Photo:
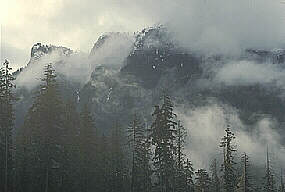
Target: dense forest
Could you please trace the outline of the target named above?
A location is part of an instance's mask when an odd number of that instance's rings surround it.
[[[108,134],[98,132],[95,119],[88,105],[78,105],[77,100],[67,99],[61,95],[57,83],[57,76],[55,70],[51,64],[45,65],[44,76],[38,89],[34,94],[33,103],[26,114],[23,125],[15,132],[14,127],[14,111],[13,106],[17,101],[14,91],[15,85],[9,62],[5,61],[0,71],[0,129],[0,148],[1,152],[0,159],[0,187],[3,192],[88,192],[94,191],[103,192],[216,192],[222,191],[227,192],[239,191],[248,192],[254,191],[277,192],[285,192],[282,171],[277,177],[272,168],[271,161],[268,149],[266,156],[266,166],[260,176],[262,183],[256,182],[252,175],[254,164],[250,159],[250,154],[243,153],[242,158],[237,155],[237,148],[234,143],[235,135],[229,122],[225,129],[225,134],[221,135],[220,148],[219,152],[221,161],[214,159],[210,160],[209,170],[202,168],[197,168],[191,162],[191,155],[185,152],[185,139],[189,136],[174,109],[175,105],[166,89],[161,96],[161,102],[154,106],[152,116],[152,123],[149,127],[144,121],[139,111],[129,117],[129,125],[121,124],[120,117],[115,121]]]

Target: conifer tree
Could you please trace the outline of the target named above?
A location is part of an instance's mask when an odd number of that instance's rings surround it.
[[[80,115],[80,124],[79,145],[80,149],[81,165],[81,188],[83,192],[86,192],[92,190],[92,184],[94,184],[91,179],[91,178],[96,176],[91,174],[94,172],[95,174],[96,164],[96,156],[95,156],[97,148],[96,147],[97,138],[96,137],[96,131],[93,117],[87,105],[84,105],[84,106]]]
[[[104,134],[100,137],[100,141],[98,145],[98,164],[101,165],[97,168],[99,179],[98,177],[97,187],[98,191],[107,192],[112,191],[111,178],[112,174],[111,173],[111,168],[112,164],[111,160],[110,143],[110,139],[108,139]]]
[[[176,164],[175,183],[175,189],[177,192],[182,191],[184,192],[186,190],[185,179],[185,172],[184,167],[185,155],[183,151],[184,150],[184,146],[186,134],[185,128],[184,127],[180,121],[178,121],[177,127],[176,146],[177,151],[176,152]]]
[[[242,174],[239,180],[238,186],[238,191],[245,192],[249,192],[253,191],[253,187],[251,183],[251,178],[249,168],[249,158],[247,154],[245,152],[242,156]]]
[[[196,190],[194,191],[201,192],[210,192],[211,182],[211,180],[206,170],[204,169],[200,169],[196,172],[196,176],[195,181],[196,179],[195,188]]]
[[[114,192],[123,192],[128,190],[129,188],[128,171],[126,155],[126,151],[124,150],[125,144],[125,136],[120,125],[118,121],[116,121],[114,127],[112,128],[110,142],[110,148],[111,168],[111,191]]]
[[[234,133],[231,131],[230,126],[231,125],[227,125],[226,131],[225,129],[226,134],[221,140],[220,147],[223,148],[224,159],[223,166],[222,164],[224,174],[223,177],[223,183],[224,191],[227,192],[231,192],[235,190],[236,177],[235,170],[234,166],[235,166],[234,158],[233,154],[236,150],[236,149],[232,142],[235,138]]]
[[[62,191],[68,191],[70,192],[75,191],[73,192],[79,191],[80,187],[80,182],[79,184],[78,179],[80,176],[80,168],[79,164],[80,160],[79,135],[80,127],[80,117],[76,109],[75,103],[71,100],[68,100],[65,105],[64,108],[64,120],[63,124],[64,128],[64,139],[63,143],[64,147],[64,152],[65,158],[64,156],[65,161],[63,166],[64,172],[62,180]]]
[[[218,175],[217,166],[217,161],[215,158],[211,164],[210,169],[211,167],[211,177],[212,183],[211,190],[214,192],[220,192],[220,180]]]
[[[178,169],[182,169],[184,160],[184,156],[185,156],[183,152],[184,148],[185,139],[186,135],[186,132],[184,127],[180,121],[178,121],[177,128],[177,134],[176,138],[177,148],[177,163]]]
[[[177,123],[173,119],[177,116],[173,111],[173,104],[170,98],[167,94],[163,94],[163,103],[161,107],[155,105],[155,110],[153,114],[155,118],[153,123],[151,127],[151,133],[150,135],[152,143],[154,147],[154,157],[153,159],[155,168],[155,172],[158,179],[158,185],[159,191],[164,192],[169,192],[174,190],[175,160],[175,154],[176,150],[175,145],[176,133],[177,135],[176,128]]]
[[[55,192],[60,190],[62,184],[61,181],[63,172],[62,166],[64,161],[62,140],[63,136],[63,120],[62,101],[57,89],[56,76],[55,71],[50,63],[45,67],[44,74],[44,78],[42,78],[42,83],[38,92],[35,98],[35,100],[25,119],[24,127],[22,129],[26,136],[24,149],[28,153],[23,156],[25,164],[30,168],[25,170],[22,176],[33,182],[37,177],[40,182],[34,182],[28,186],[28,190],[34,191]]]
[[[136,192],[145,191],[147,188],[147,184],[150,180],[149,176],[149,160],[147,141],[146,134],[146,130],[140,119],[137,114],[134,114],[134,117],[127,130],[128,134],[128,141],[131,146],[132,159],[131,178],[131,190],[132,192]]]
[[[151,161],[151,146],[148,137],[143,141],[141,148],[141,155],[140,153],[141,159],[141,168],[142,172],[141,172],[143,180],[142,181],[141,189],[145,189],[142,191],[147,192],[151,192],[152,190],[152,172],[153,174],[152,168],[150,163]]]
[[[13,103],[16,99],[12,91],[14,87],[13,80],[15,80],[11,72],[12,69],[9,64],[8,60],[4,60],[3,67],[0,67],[0,150],[1,154],[4,154],[0,156],[1,163],[0,168],[2,167],[4,171],[0,173],[1,180],[0,184],[1,184],[0,190],[2,190],[5,192],[11,192],[13,189],[13,174],[14,176],[13,167],[14,167],[13,156],[14,153],[13,148],[12,138],[13,128],[14,116]]]
[[[184,191],[189,192],[193,192],[194,190],[194,182],[193,180],[194,176],[195,172],[194,174],[194,169],[192,164],[190,160],[188,159],[186,159],[184,167],[185,181],[185,186],[186,190]]]
[[[263,192],[271,192],[275,191],[275,183],[274,178],[273,171],[271,167],[269,156],[269,153],[268,148],[267,146],[266,161],[266,171],[264,179],[265,181],[263,190],[265,191]]]
[[[284,175],[283,177],[283,172],[281,168],[280,177],[280,183],[279,192],[285,192],[285,187],[283,179]]]

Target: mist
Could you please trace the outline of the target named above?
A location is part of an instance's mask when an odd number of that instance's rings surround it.
[[[208,169],[211,161],[216,158],[221,161],[223,156],[223,150],[219,147],[221,139],[225,134],[226,125],[229,124],[236,137],[233,143],[237,146],[237,151],[235,154],[235,162],[240,162],[241,153],[247,153],[250,157],[251,162],[257,166],[264,166],[266,162],[266,147],[268,146],[271,154],[275,154],[276,162],[276,168],[278,168],[285,163],[285,158],[284,148],[281,143],[281,137],[278,131],[278,125],[277,121],[270,117],[264,115],[257,123],[251,126],[243,124],[238,115],[237,110],[227,105],[210,102],[210,104],[205,106],[191,109],[186,109],[178,108],[177,113],[184,125],[188,133],[186,149],[188,157],[192,160],[193,164],[198,168],[202,167]]]
[[[232,61],[228,63],[217,69],[215,69],[217,72],[214,80],[217,82],[224,83],[225,85],[236,86],[245,86],[258,84],[265,85],[271,84],[280,88],[284,88],[285,82],[284,67],[282,66],[270,63],[258,63],[251,61]]]
[[[133,47],[133,39],[131,35],[127,34],[116,33],[106,34],[111,37],[109,37],[105,40],[103,44],[97,48],[95,46],[92,50],[90,54],[88,54],[81,52],[75,52],[70,55],[65,55],[60,51],[54,51],[50,54],[46,54],[35,60],[32,57],[27,67],[17,76],[16,83],[18,87],[25,87],[29,89],[33,89],[40,83],[40,79],[43,77],[44,67],[50,63],[54,66],[57,73],[62,75],[69,80],[80,83],[83,85],[89,81],[91,74],[97,66],[104,66],[112,70],[118,71],[124,66],[124,62],[126,58],[130,53]]]

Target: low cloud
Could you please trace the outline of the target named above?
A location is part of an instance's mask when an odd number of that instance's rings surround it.
[[[186,150],[188,155],[196,168],[209,168],[210,159],[216,158],[220,160],[222,159],[222,150],[219,146],[221,138],[224,136],[227,124],[229,123],[236,137],[234,144],[237,145],[236,162],[240,162],[239,158],[242,153],[246,152],[251,158],[252,163],[261,166],[265,164],[266,152],[266,146],[268,145],[271,152],[274,152],[279,155],[277,161],[279,165],[285,164],[285,154],[279,153],[282,150],[281,139],[277,131],[278,125],[275,120],[268,117],[262,117],[254,126],[249,126],[242,123],[235,109],[228,106],[213,103],[207,106],[196,108],[192,110],[184,110],[178,109],[178,114],[187,130],[188,134],[187,145]]]
[[[238,85],[245,86],[259,84],[266,86],[266,84],[271,84],[283,88],[285,87],[285,68],[280,65],[269,63],[258,63],[251,61],[232,61],[215,70],[217,71],[214,81],[218,82],[223,84],[231,86],[240,86]]]
[[[32,58],[31,61],[25,69],[18,75],[16,79],[16,83],[18,87],[25,87],[29,89],[35,88],[40,82],[40,80],[43,76],[44,68],[47,64],[52,63],[57,73],[65,76],[69,80],[84,84],[90,79],[91,74],[97,66],[105,66],[117,71],[123,66],[126,58],[130,53],[133,47],[133,38],[129,34],[115,33],[115,36],[113,33],[108,39],[107,37],[105,42],[95,49],[93,49],[90,56],[84,53],[80,52],[75,52],[70,55],[65,55],[59,50],[52,51],[51,53],[42,56],[36,60]]]

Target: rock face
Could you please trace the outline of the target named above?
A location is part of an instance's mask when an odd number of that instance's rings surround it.
[[[70,49],[65,47],[50,45],[44,45],[40,43],[35,43],[31,49],[31,59],[37,60],[38,59],[42,57],[43,55],[50,54],[53,52],[57,52],[62,55],[66,55],[67,56],[72,54],[74,52]]]
[[[259,83],[248,85],[226,85],[213,83],[215,72],[212,68],[218,69],[230,60],[226,55],[210,56],[205,55],[180,48],[171,37],[163,26],[158,26],[145,29],[135,34],[134,41],[129,34],[121,33],[108,33],[100,37],[90,52],[89,59],[92,70],[89,81],[82,87],[75,86],[69,82],[69,88],[63,88],[64,95],[71,95],[69,93],[79,92],[80,101],[78,105],[88,104],[91,108],[96,118],[96,125],[103,131],[107,130],[118,118],[124,126],[127,123],[133,112],[141,112],[146,120],[150,120],[153,106],[159,102],[159,98],[163,89],[167,89],[169,93],[174,97],[177,104],[182,104],[188,106],[200,106],[207,105],[209,100],[214,99],[216,102],[226,104],[233,107],[238,110],[241,120],[246,124],[253,124],[263,115],[267,115],[271,116],[280,122],[285,121],[284,111],[285,107],[285,102],[282,98],[283,91],[272,83],[272,85],[264,85]],[[247,49],[237,60],[245,60],[257,63],[271,63],[282,66],[285,61],[285,50],[261,50]],[[48,46],[37,43],[32,47],[31,54],[31,61],[35,62],[44,55],[53,53],[55,51],[67,56],[73,54],[72,50],[64,47]],[[73,94],[74,99],[78,101],[78,95]],[[128,48],[122,48],[127,42]],[[114,67],[118,62],[120,67]],[[120,49],[125,49],[121,54]]]

